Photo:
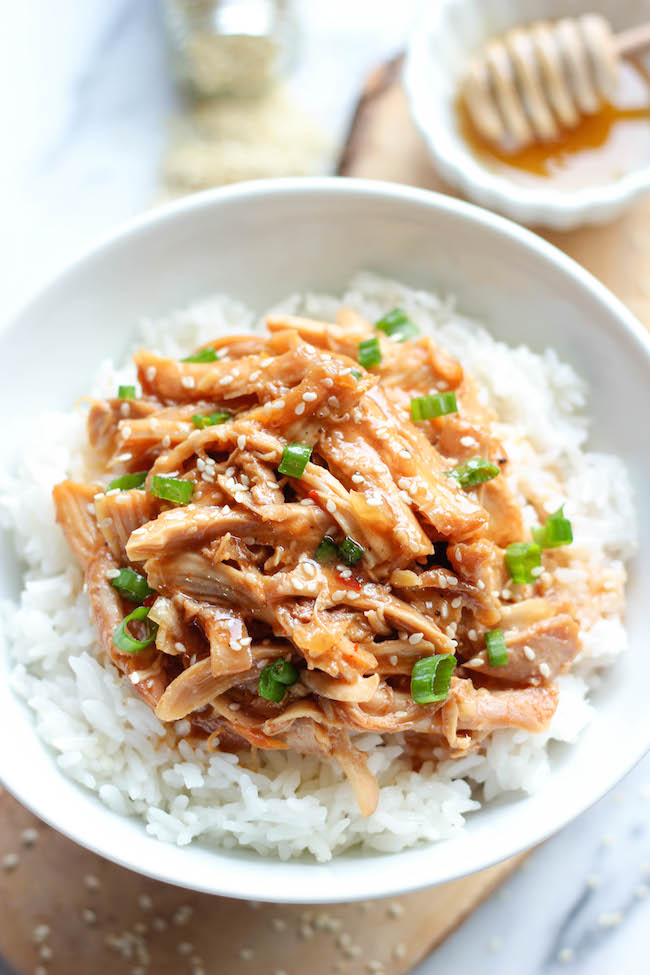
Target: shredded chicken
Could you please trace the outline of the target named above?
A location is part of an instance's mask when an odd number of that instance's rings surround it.
[[[508,544],[530,540],[508,476],[508,458],[497,432],[496,416],[483,404],[473,379],[429,338],[385,335],[351,309],[342,309],[335,324],[282,315],[268,316],[268,336],[238,336],[217,340],[192,361],[175,361],[141,349],[135,357],[142,397],[91,402],[88,419],[90,483],[61,482],[53,491],[57,518],[84,573],[102,649],[163,722],[189,718],[195,735],[210,735],[211,748],[289,748],[337,762],[350,781],[364,816],[375,811],[380,791],[354,738],[360,733],[404,734],[404,759],[462,755],[496,728],[546,729],[558,703],[557,676],[568,669],[580,649],[578,615],[566,593],[537,578],[525,586],[510,583],[503,556]],[[412,669],[422,660],[453,654],[456,669],[444,694],[429,702],[418,700],[411,686]],[[459,409],[430,420],[412,421],[410,400],[453,389]],[[449,472],[478,454],[492,465],[492,480],[467,487]],[[382,362],[367,371],[358,362],[359,343],[377,336]],[[305,452],[303,471],[280,474],[289,445],[299,443]],[[495,662],[486,648],[485,633],[502,630],[508,661]],[[111,480],[140,472],[139,485],[107,488]],[[137,573],[145,590],[130,592],[122,569]],[[141,602],[148,608],[148,619],[122,624]],[[555,556],[543,556],[551,572]]]

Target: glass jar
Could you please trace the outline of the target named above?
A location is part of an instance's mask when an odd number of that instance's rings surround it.
[[[292,0],[165,0],[165,16],[176,76],[181,84],[193,94],[200,96],[231,95],[257,95],[269,89],[288,69],[295,49],[296,35],[296,18]]]

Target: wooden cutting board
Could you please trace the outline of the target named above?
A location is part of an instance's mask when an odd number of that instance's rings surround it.
[[[280,906],[237,901],[193,893],[141,877],[92,854],[40,822],[5,792],[0,789],[0,953],[23,975],[94,975],[98,971],[121,975],[320,975],[403,975],[446,937],[471,911],[515,869],[522,857],[437,889],[393,899],[332,906]]]
[[[0,951],[21,975],[90,975],[101,969],[115,975],[298,975],[404,975],[451,932],[522,862],[522,856],[463,880],[402,898],[329,907],[260,905],[191,893],[140,877],[82,849],[44,825],[0,789]],[[405,96],[399,81],[400,63],[394,60],[368,78],[340,163],[339,174],[391,180],[449,192],[432,169],[424,144],[409,119]],[[615,292],[649,326],[650,313],[650,200],[645,200],[612,225],[543,235],[583,264]]]

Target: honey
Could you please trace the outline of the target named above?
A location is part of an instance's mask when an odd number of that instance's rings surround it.
[[[478,134],[461,99],[457,101],[456,109],[459,130],[463,138],[483,164],[518,183],[530,186],[551,183],[559,189],[570,190],[611,181],[650,162],[650,77],[640,65],[630,60],[622,60],[619,65],[618,85],[610,103],[605,103],[596,114],[583,117],[577,127],[564,133],[560,139],[545,143],[538,142],[512,154],[491,145]]]

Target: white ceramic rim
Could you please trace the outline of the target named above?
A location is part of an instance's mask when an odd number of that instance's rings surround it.
[[[110,861],[154,879],[189,889],[228,897],[280,903],[330,903],[401,895],[478,872],[532,847],[547,839],[591,806],[619,782],[650,749],[650,727],[645,739],[636,741],[621,757],[621,765],[610,779],[585,801],[576,797],[558,812],[551,808],[543,827],[524,831],[515,845],[503,830],[481,860],[441,874],[436,874],[435,843],[396,854],[367,853],[356,857],[357,871],[346,873],[344,888],[336,865],[345,859],[345,854],[325,864],[301,861],[285,862],[245,855],[229,861],[232,869],[215,871],[219,876],[195,879],[191,886],[174,865],[182,862],[184,849],[143,836],[142,852],[128,861],[104,834],[95,843],[79,837],[63,809],[41,808],[19,788],[14,788],[0,766],[0,783],[38,817],[70,839]],[[588,272],[559,250],[531,232],[503,218],[453,197],[392,183],[359,179],[321,178],[300,178],[251,181],[201,193],[167,204],[134,219],[103,238],[58,272],[13,316],[0,325],[0,333],[10,328],[18,314],[23,314],[65,276],[83,270],[84,263],[95,259],[101,251],[156,225],[162,228],[180,215],[242,198],[249,202],[269,194],[361,196],[370,199],[390,198],[434,212],[444,210],[519,244],[602,303],[616,322],[615,327],[633,341],[650,368],[650,336],[624,305]],[[273,886],[272,870],[292,872],[292,883]],[[399,857],[406,869],[396,872],[391,863]],[[73,781],[69,780],[70,790],[86,792]],[[151,856],[154,843],[158,856]]]
[[[424,139],[431,157],[441,177],[468,197],[484,207],[496,210],[518,221],[560,229],[569,229],[585,224],[597,224],[611,219],[650,189],[650,164],[629,172],[616,180],[564,193],[551,187],[539,188],[523,186],[482,165],[442,114],[432,109],[433,103],[422,80],[426,75],[425,69],[430,58],[429,39],[439,31],[447,8],[457,6],[463,0],[440,0],[425,6],[409,41],[403,74],[403,79],[413,120]]]

